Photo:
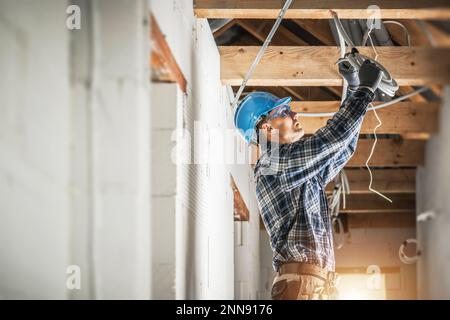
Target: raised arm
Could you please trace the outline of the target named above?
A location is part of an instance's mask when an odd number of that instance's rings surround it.
[[[329,120],[326,125],[309,138],[300,140],[292,144],[287,151],[289,160],[285,168],[284,178],[288,185],[296,186],[306,181],[314,176],[319,175],[325,183],[334,177],[350,158],[354,151],[363,118],[367,110],[368,106],[374,99],[374,93],[381,80],[382,73],[374,64],[368,63],[364,63],[359,72],[360,81],[360,85],[353,94],[349,94],[337,113]]]
[[[286,174],[291,175],[292,180],[299,183],[327,170],[330,174],[349,159],[353,152],[364,115],[370,102],[374,99],[374,94],[366,88],[362,88],[347,97],[337,113],[329,120],[326,125],[320,129],[312,136],[298,141],[292,144],[289,149],[289,160],[286,167]]]
[[[368,106],[373,99],[373,94],[366,89],[362,89],[363,91],[359,90],[345,100],[338,113],[343,112],[343,116],[336,120],[339,122],[347,121],[347,125],[338,138],[333,138],[336,134],[336,128],[338,131],[342,125],[335,126],[332,122],[331,128],[327,126],[323,128],[325,133],[321,132],[328,141],[338,144],[338,149],[331,157],[329,162],[321,168],[320,173],[322,179],[325,185],[330,182],[346,164],[355,152],[360,131],[364,116],[367,111]],[[352,111],[347,112],[347,108]]]

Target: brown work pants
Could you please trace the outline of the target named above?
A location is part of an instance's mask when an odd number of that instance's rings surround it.
[[[330,297],[330,291],[325,280],[319,277],[311,275],[288,274],[278,275],[274,278],[271,294],[273,300],[327,300],[335,297]]]

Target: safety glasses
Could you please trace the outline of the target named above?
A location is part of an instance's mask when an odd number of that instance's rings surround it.
[[[289,105],[285,104],[280,106],[275,109],[272,115],[268,114],[268,119],[283,118],[285,118],[289,116],[292,112],[292,111]]]

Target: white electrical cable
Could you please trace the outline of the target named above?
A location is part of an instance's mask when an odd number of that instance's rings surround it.
[[[349,54],[346,58],[346,60],[359,70],[364,61],[368,60],[377,65],[383,72],[383,76],[381,81],[378,86],[378,90],[382,92],[391,97],[394,96],[399,87],[397,83],[391,76],[389,72],[380,64],[376,61],[378,54],[371,39],[373,49],[375,53],[375,60],[365,56],[359,53],[360,52]],[[343,27],[338,17],[336,12],[331,11],[335,24],[339,34],[343,37],[348,46],[352,49],[356,49],[355,46]],[[365,34],[365,38],[369,37],[373,26],[372,24],[371,27]]]
[[[339,250],[340,249],[344,246],[346,239],[345,234],[343,229],[343,225],[341,220],[340,217],[333,217],[332,220],[333,235],[333,239],[334,247]],[[334,232],[334,225],[337,223],[339,231],[338,233]]]
[[[401,261],[402,262],[406,264],[411,264],[416,263],[421,253],[418,242],[416,239],[411,238],[406,240],[401,244],[401,245],[399,249],[399,257]],[[416,245],[416,255],[412,257],[406,255],[404,251],[407,245],[413,243]]]
[[[407,42],[408,47],[411,47],[411,39],[410,34],[407,28],[401,23],[397,21],[393,20],[386,20],[382,22],[385,24],[394,24],[400,26],[405,31]]]
[[[373,111],[378,122],[378,123],[374,128],[373,135],[374,133],[374,142],[371,149],[370,153],[366,161],[365,165],[368,170],[370,176],[370,180],[368,189],[378,195],[382,197],[391,203],[393,202],[392,199],[391,199],[380,192],[372,188],[373,178],[372,172],[369,166],[369,161],[370,161],[372,157],[378,140],[376,132],[377,128],[379,128],[382,124],[382,123],[375,109],[373,109]]]
[[[378,55],[378,53],[373,43],[372,36],[371,37],[371,32],[373,28],[373,25],[371,25],[371,28],[369,30],[368,35],[371,45],[372,48],[375,54],[374,60],[377,61]],[[395,92],[394,93],[395,95]]]
[[[329,205],[332,224],[333,234],[333,241],[335,249],[341,249],[344,245],[347,238],[343,230],[343,226],[340,216],[339,218],[340,200],[342,194],[343,206],[344,210],[346,206],[345,200],[345,196],[350,193],[349,183],[347,176],[344,170],[341,170],[334,180],[335,186],[332,193],[328,198]],[[335,232],[335,225],[337,222],[339,232]]]
[[[391,199],[380,192],[372,188],[373,178],[372,172],[369,166],[369,163],[373,155],[378,140],[377,136],[376,131],[382,124],[382,122],[378,115],[376,110],[374,109],[373,108],[373,112],[378,122],[378,123],[374,128],[373,132],[374,138],[374,142],[371,149],[370,153],[366,161],[365,165],[369,173],[370,178],[369,187],[368,186],[369,191],[373,192],[378,195],[385,199],[391,203],[393,202],[392,199]],[[376,51],[372,41],[371,32],[373,28],[373,24],[371,24],[371,26],[368,32],[368,36],[370,40],[373,49],[375,53],[375,61],[377,60],[378,54]]]
[[[344,58],[345,57],[346,49],[346,45],[345,41],[344,36],[338,28],[337,27],[338,39],[339,37],[340,51],[340,58]],[[343,87],[341,99],[341,104],[343,103],[346,97],[347,87],[348,89],[348,83],[344,77],[343,82]]]
[[[363,47],[369,37],[375,56],[373,62],[377,64],[383,72],[383,78],[378,87],[379,90],[392,97],[398,89],[398,86],[394,79],[392,78],[384,67],[377,63],[378,53],[375,48],[371,35],[373,28],[373,22],[364,35]],[[368,164],[372,157],[378,140],[376,131],[382,124],[382,123],[375,109],[372,109],[378,122],[374,129],[374,141],[369,156],[366,161],[365,165],[369,172],[370,180],[368,189],[383,198],[392,203],[392,200],[372,187],[373,177],[371,170]],[[345,51],[345,45],[344,38],[350,47],[354,47],[353,43],[345,31],[336,13],[332,12],[338,33],[341,51],[341,59],[342,57],[342,51]],[[358,54],[348,55],[347,59],[358,71],[365,59],[361,59]]]
[[[254,60],[247,73],[237,93],[232,106],[234,112],[238,104],[238,101],[244,89],[254,70],[260,61],[266,49],[271,41],[273,36],[281,23],[287,10],[291,4],[293,0],[286,0],[286,1],[279,14],[272,28]]]

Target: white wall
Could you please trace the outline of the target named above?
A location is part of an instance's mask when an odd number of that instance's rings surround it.
[[[260,282],[259,291],[259,299],[267,300],[271,298],[271,290],[273,281],[276,274],[273,268],[272,261],[273,253],[270,244],[270,240],[268,234],[264,228],[260,232],[260,275],[259,284]]]
[[[152,297],[152,279],[154,297],[173,297],[172,280],[159,283],[167,269],[171,278],[175,262],[176,297],[199,299],[234,298],[233,194],[230,185],[231,165],[225,162],[181,165],[176,167],[176,182],[172,174],[160,185],[157,174],[153,181],[158,188],[153,192],[150,183],[152,174],[169,173],[174,168],[157,155],[160,147],[166,152],[170,145],[168,132],[176,123],[165,124],[164,114],[153,113],[149,82],[149,9],[150,5],[187,80],[188,92],[183,96],[177,88],[176,104],[177,112],[176,127],[193,132],[195,121],[200,121],[205,130],[188,142],[184,137],[176,142],[179,158],[187,149],[193,155],[209,158],[224,152],[223,144],[211,131],[230,129],[231,112],[226,89],[220,82],[220,57],[207,21],[193,17],[193,1],[101,0],[71,1],[81,7],[82,29],[69,31],[66,27],[66,8],[69,2],[44,0],[38,3],[27,1],[1,1],[0,6],[0,90],[0,241],[0,297],[11,298],[135,299]],[[150,241],[151,211],[161,209],[169,215],[156,214],[154,223],[168,227],[157,231],[164,234],[165,246],[157,249]],[[72,263],[81,267],[81,290],[66,290],[66,267]],[[248,281],[248,297],[253,297],[257,273],[250,274],[250,265],[245,269],[238,269],[240,281]],[[250,172],[234,177],[242,193],[249,194],[251,187]],[[251,216],[248,244],[257,249],[256,217]],[[155,259],[154,268],[164,266],[151,277],[151,256]],[[258,250],[254,250],[248,263],[257,264]],[[249,208],[254,215],[254,203],[247,199]],[[173,236],[174,226],[176,234],[174,250]]]
[[[66,298],[65,273],[69,260],[70,178],[70,128],[68,32],[65,28],[65,2],[45,0],[37,2],[11,1],[0,1],[0,199],[0,298]]]
[[[0,242],[0,298],[150,298],[150,175],[149,40],[148,1],[88,0],[73,1],[81,7],[82,22],[81,29],[69,31],[66,27],[66,1],[0,1],[0,92]],[[66,291],[66,269],[71,263],[81,267],[81,290]]]
[[[90,276],[94,289],[89,298],[111,299],[120,298],[137,299],[150,297],[150,190],[150,128],[149,73],[148,56],[150,51],[148,38],[149,30],[148,8],[146,1],[95,0],[78,2],[82,7],[82,12],[90,17],[89,22],[83,31],[89,33],[84,37],[75,37],[72,44],[76,53],[80,46],[88,55],[91,68],[86,68],[77,58],[84,58],[82,54],[75,56],[74,81],[75,95],[87,100],[75,100],[74,115],[83,117],[79,124],[89,132],[86,152],[88,176],[89,181],[87,185],[90,191],[89,204],[89,221],[83,226],[92,230],[88,252],[90,256]],[[79,140],[75,134],[75,146],[85,146],[85,142]],[[85,230],[81,227],[74,232],[74,237]],[[90,71],[85,74],[78,72],[86,69]],[[78,256],[74,256],[73,260],[76,264]],[[79,212],[73,211],[75,218]]]
[[[446,87],[442,106],[439,117],[440,121],[438,134],[434,135],[427,143],[426,148],[425,166],[418,169],[417,180],[417,214],[432,209],[436,214],[436,219],[418,223],[417,229],[418,233],[418,239],[422,249],[422,255],[418,263],[418,286],[419,298],[426,299],[450,299],[450,247],[447,242],[450,231],[450,129],[448,123],[450,116],[450,88]]]
[[[190,144],[186,135],[177,139],[178,153],[179,157],[191,154],[192,159],[200,157],[221,159],[218,164],[212,160],[202,164],[182,164],[177,166],[176,217],[176,298],[209,299],[223,298],[230,299],[235,298],[235,281],[247,284],[242,297],[255,298],[256,288],[259,267],[258,231],[259,222],[256,214],[254,196],[249,201],[246,197],[251,193],[252,184],[249,166],[234,166],[225,160],[226,155],[225,142],[213,134],[232,128],[232,114],[226,88],[220,83],[220,57],[208,23],[205,19],[194,19],[192,1],[170,0],[172,1],[151,1],[152,11],[173,53],[185,76],[188,84],[187,95],[180,106],[177,128],[190,132],[192,140]],[[245,248],[236,248],[236,257],[233,242],[233,195],[230,185],[230,172],[233,176],[251,211],[251,221],[245,227]],[[194,136],[194,127],[196,120],[202,124],[204,130],[198,135]]]
[[[223,163],[215,163],[211,159],[222,149],[223,144],[212,136],[212,131],[226,129],[226,91],[220,82],[220,64],[219,55],[206,19],[196,20],[194,27],[192,66],[192,73],[188,80],[188,94],[181,124],[191,135],[191,151],[192,159],[205,159],[204,163],[180,165],[179,172],[180,183],[177,198],[180,203],[177,215],[180,222],[178,243],[181,255],[177,256],[178,262],[177,267],[185,272],[177,278],[182,287],[177,297],[205,299],[234,298],[233,243],[233,201],[229,175],[229,166]],[[196,121],[203,128],[196,132],[194,128]]]
[[[234,266],[235,278],[235,299],[258,299],[258,292],[260,288],[260,238],[260,215],[255,192],[256,187],[251,166],[247,164],[237,164],[231,166],[231,171],[237,187],[249,211],[249,221],[238,221],[234,222],[235,242]],[[237,143],[238,157],[245,157],[247,150],[244,141],[240,137],[236,137]],[[229,127],[232,128],[232,118],[229,118]],[[230,117],[233,112],[229,112]],[[225,106],[229,109],[232,108]]]
[[[183,101],[183,94],[176,83],[152,83],[152,147],[151,151],[152,155],[152,276],[152,299],[175,299],[175,231],[176,181],[176,163],[172,161],[171,156],[176,144],[172,137],[177,124],[177,111],[183,108],[177,105]]]

